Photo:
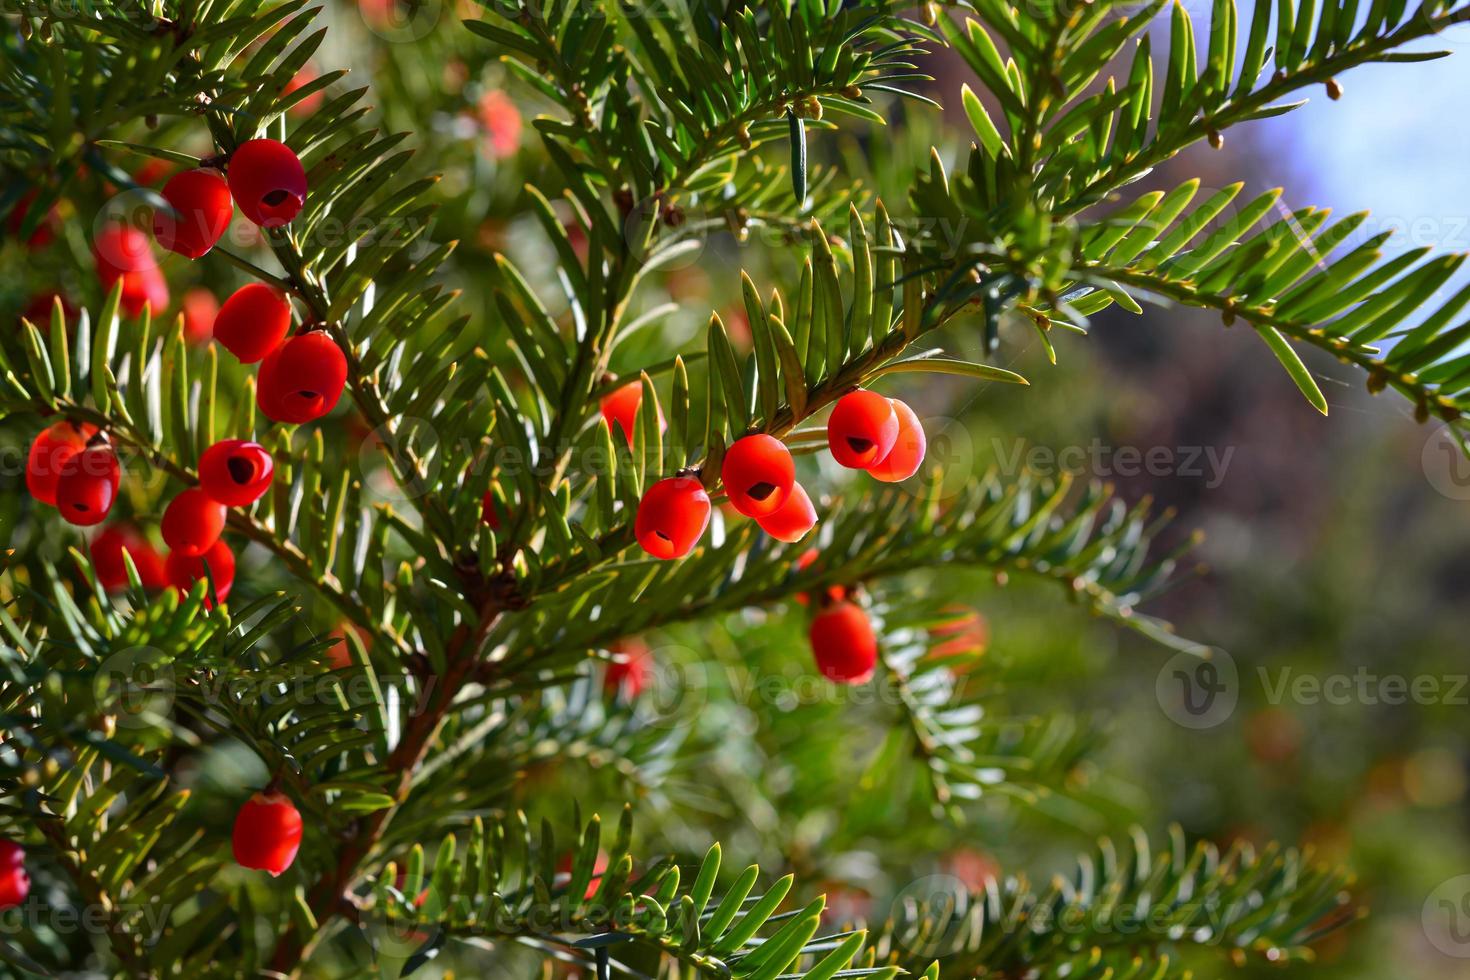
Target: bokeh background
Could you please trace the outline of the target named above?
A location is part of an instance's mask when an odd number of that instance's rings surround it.
[[[994,710],[1032,716],[1066,711],[1106,736],[1063,786],[1037,803],[982,799],[959,827],[931,820],[914,794],[873,793],[871,773],[912,764],[883,752],[884,709],[800,687],[810,670],[798,607],[764,610],[640,637],[660,665],[647,696],[689,697],[688,670],[713,664],[715,680],[787,679],[779,694],[711,695],[684,750],[640,792],[640,836],[695,855],[712,840],[832,895],[835,917],[876,915],[935,875],[977,884],[987,875],[1028,872],[1040,882],[1101,835],[1179,823],[1189,834],[1217,841],[1296,841],[1357,871],[1356,896],[1372,914],[1320,946],[1320,966],[1260,969],[1261,974],[1361,980],[1470,978],[1470,946],[1436,947],[1425,919],[1470,871],[1467,737],[1470,733],[1470,472],[1395,396],[1370,397],[1356,373],[1325,358],[1308,358],[1332,407],[1328,420],[1311,410],[1255,337],[1202,313],[1149,306],[1141,318],[1113,309],[1096,318],[1091,339],[1062,338],[1056,368],[1022,329],[1011,332],[1004,363],[1033,379],[1026,390],[941,379],[908,391],[952,480],[1019,465],[1114,483],[1128,500],[1148,495],[1176,511],[1174,541],[1203,530],[1179,587],[1146,608],[1221,651],[1234,667],[1234,706],[1201,728],[1177,724],[1166,704],[1170,651],[1066,608],[1052,589],[955,570],[915,575],[906,584],[923,602],[978,610],[990,632],[986,655],[1006,677]],[[458,22],[473,5],[331,2],[329,33],[310,70],[355,69],[340,86],[370,84],[382,127],[414,131],[412,170],[443,175],[434,239],[461,241],[449,272],[490,352],[505,353],[485,275],[495,251],[506,250],[553,296],[551,250],[523,207],[522,184],[549,179],[531,120],[546,107]],[[1209,188],[1243,179],[1247,195],[1280,185],[1287,210],[1311,204],[1374,214],[1363,233],[1397,227],[1402,247],[1470,247],[1470,130],[1462,124],[1470,81],[1470,33],[1436,39],[1456,56],[1422,65],[1372,65],[1344,77],[1340,102],[1317,90],[1299,111],[1228,133],[1224,148],[1193,147],[1139,187],[1168,187],[1195,175]],[[738,268],[789,290],[801,251],[781,234],[757,227],[746,242],[713,233],[694,262],[668,273],[641,301],[678,307],[619,352],[616,371],[695,347],[710,312],[719,312],[741,343]],[[935,144],[954,167],[969,139],[958,104],[959,62],[936,55],[929,90],[947,112],[888,103],[886,132],[850,124],[812,137],[813,159],[902,212],[907,176]],[[64,205],[53,244],[31,252],[6,244],[0,306],[8,323],[52,289],[76,305],[97,305],[101,293],[85,262],[91,215],[109,191]],[[516,789],[529,812],[563,822],[572,788],[587,804],[620,802],[624,785],[592,758],[545,764]],[[174,304],[200,343],[207,343],[209,306],[243,281],[229,265],[166,260]],[[78,542],[30,513],[18,465],[4,467],[0,530],[11,546],[60,553]],[[191,778],[233,791],[259,777],[249,754],[225,744]],[[237,590],[250,594],[278,584],[264,556],[246,554]],[[962,321],[944,331],[945,348],[978,357],[978,325]],[[149,528],[158,488],[141,488],[126,506]],[[1199,975],[1257,975],[1202,958]],[[168,171],[132,169],[132,181],[157,188]],[[1399,703],[1397,679],[1436,693]],[[328,436],[360,441],[364,434],[339,417]],[[10,442],[22,447],[35,426],[9,421]],[[243,221],[230,232],[238,251],[253,247]],[[300,629],[321,633],[335,624],[312,619]]]

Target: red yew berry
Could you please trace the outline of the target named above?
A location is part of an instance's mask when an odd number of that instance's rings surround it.
[[[620,694],[629,700],[636,698],[646,686],[653,667],[652,653],[646,644],[636,636],[610,644],[609,651],[612,655],[604,675],[604,687],[607,692],[614,695]]]
[[[120,223],[112,223],[103,228],[95,237],[93,245],[94,258],[102,287],[109,291],[121,280],[121,306],[128,316],[139,316],[146,305],[158,314],[167,308],[169,300],[167,284],[153,257],[145,234],[132,226]]]
[[[926,437],[920,420],[907,404],[897,399],[890,399],[899,423],[898,435],[892,448],[886,456],[867,470],[873,477],[884,482],[894,483],[903,481],[914,475],[923,461],[927,449]]]
[[[294,335],[263,360],[258,377],[257,403],[263,414],[274,421],[292,424],[309,422],[328,414],[339,399],[347,381],[347,362],[344,354],[334,341],[322,331]]]
[[[883,459],[891,450],[897,438],[899,426],[896,414],[888,399],[872,391],[858,390],[844,395],[836,404],[829,418],[827,430],[830,451],[838,463],[848,468],[867,469]]]
[[[29,894],[31,882],[24,865],[25,854],[21,846],[9,840],[0,840],[0,910],[20,906]]]
[[[793,543],[802,539],[818,522],[816,511],[807,493],[800,484],[794,484],[785,502],[777,511],[755,518],[760,527],[767,533],[786,543]]]
[[[106,445],[95,445],[69,456],[62,465],[56,487],[56,506],[65,520],[74,525],[91,527],[105,519],[115,500],[121,477],[119,463],[111,447]]]
[[[692,477],[673,477],[656,482],[643,494],[635,520],[635,534],[641,546],[648,554],[661,559],[683,558],[691,551],[708,526],[711,512],[711,502],[700,481]]]
[[[583,896],[583,900],[592,900],[600,889],[602,876],[607,872],[609,863],[608,854],[599,849],[593,863],[593,872]],[[569,885],[574,865],[574,854],[563,854],[557,865],[557,875],[554,881],[555,885],[563,888]]]
[[[256,443],[242,440],[225,440],[212,445],[201,455],[199,463],[200,488],[210,498],[222,505],[240,507],[247,506],[259,499],[270,488],[274,467],[272,456],[264,447]]]
[[[488,156],[494,159],[501,159],[513,156],[519,149],[522,125],[521,115],[514,102],[500,90],[490,90],[481,96],[477,107],[479,122],[484,132],[484,147]]]
[[[316,80],[320,76],[312,63],[308,62],[300,68],[284,88],[282,92],[283,97],[291,95],[304,86]],[[293,116],[308,116],[319,108],[326,94],[320,89],[307,95],[290,106],[287,111]]]
[[[610,430],[615,426],[621,429],[630,447],[634,442],[637,413],[642,401],[643,393],[641,381],[633,381],[619,387],[602,398],[600,403],[601,413]],[[666,424],[660,408],[658,422],[660,432],[664,431]]]
[[[795,485],[795,464],[787,447],[779,440],[767,434],[756,434],[743,437],[730,446],[723,460],[721,476],[731,504],[739,513],[756,518],[774,513],[785,504]]]
[[[97,431],[92,425],[63,421],[54,424],[41,432],[32,443],[27,460],[26,483],[29,492],[37,500],[55,507],[57,486],[63,464],[70,458],[84,449],[88,441]]]
[[[129,584],[124,558],[125,550],[131,559],[145,590],[153,591],[163,588],[167,581],[163,558],[139,530],[127,527],[108,527],[101,532],[91,541],[90,552],[94,571],[99,585],[106,591],[119,591],[127,588]]]
[[[201,556],[188,556],[172,551],[165,560],[165,570],[168,583],[186,596],[196,583],[206,579],[206,570],[213,581],[215,594],[221,602],[226,601],[233,585],[236,568],[235,556],[221,537]],[[212,605],[206,594],[206,606]]]
[[[273,876],[278,876],[288,869],[294,861],[301,843],[303,823],[300,813],[287,797],[277,792],[255,793],[241,808],[237,815],[233,831],[233,855],[238,864],[249,869],[268,871]]]
[[[198,488],[190,488],[181,492],[168,504],[161,521],[162,536],[172,552],[187,557],[201,556],[218,540],[223,528],[226,516],[226,507]]]
[[[307,190],[306,173],[297,155],[282,142],[263,138],[250,140],[237,147],[230,159],[228,173],[228,187],[242,213],[254,224],[269,228],[285,225],[295,218],[302,208]]]
[[[213,321],[213,337],[244,364],[251,364],[262,360],[280,347],[291,325],[291,305],[282,291],[263,283],[250,283],[240,288],[225,301]]]
[[[481,507],[482,511],[481,518],[482,522],[493,530],[498,532],[501,528],[501,523],[498,512],[498,507],[493,490],[487,490],[481,498]]]
[[[851,602],[841,601],[818,613],[811,624],[809,636],[816,663],[822,675],[835,682],[847,684],[859,684],[871,679],[877,660],[877,642],[866,613]]]
[[[169,179],[160,193],[171,209],[157,209],[153,219],[153,233],[160,246],[191,259],[197,259],[210,251],[225,232],[233,215],[233,208],[227,183],[216,170],[201,168],[177,173]]]
[[[184,293],[181,304],[184,321],[185,336],[191,343],[202,344],[208,341],[213,335],[214,323],[221,307],[213,292],[203,288],[193,288]]]

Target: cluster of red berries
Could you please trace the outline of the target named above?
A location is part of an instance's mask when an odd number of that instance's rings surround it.
[[[222,601],[234,583],[235,556],[221,539],[227,506],[248,506],[264,494],[270,485],[274,469],[272,455],[257,443],[228,439],[211,446],[200,458],[200,486],[183,491],[168,504],[161,521],[161,533],[171,552],[162,560],[144,535],[132,528],[108,528],[93,540],[91,551],[100,586],[110,590],[125,587],[128,581],[122,552],[128,552],[145,588],[154,589],[169,583],[185,593],[208,573],[213,577],[217,594]],[[33,498],[57,508],[65,520],[77,526],[93,526],[107,518],[120,487],[121,471],[115,452],[105,437],[89,424],[63,421],[48,427],[35,439],[28,454],[26,484]]]
[[[0,840],[0,909],[12,908],[23,903],[29,894],[31,883],[30,878],[24,864],[25,853],[21,846],[9,840]]]
[[[810,497],[795,479],[795,463],[784,443],[769,434],[754,434],[737,439],[724,456],[720,476],[732,508],[756,520],[763,530],[785,543],[800,541],[819,520]],[[835,406],[828,423],[828,445],[835,459],[844,466],[865,470],[884,482],[899,482],[912,476],[922,463],[927,448],[923,428],[914,412],[903,402],[860,389],[843,396]],[[681,558],[689,554],[708,526],[712,503],[700,480],[690,475],[680,475],[657,482],[643,494],[635,520],[635,537],[646,552],[659,559]],[[640,384],[625,385],[602,400],[602,412],[608,426],[618,425],[631,443],[634,419],[642,397]]]
[[[322,331],[307,331],[288,338],[292,316],[291,305],[282,291],[264,283],[252,283],[235,292],[220,308],[213,323],[213,336],[244,364],[261,363],[257,387],[257,404],[264,415],[277,422],[299,424],[320,418],[336,406],[347,381],[347,362],[342,350]],[[161,246],[192,259],[208,254],[228,227],[235,204],[252,223],[265,228],[282,226],[294,219],[303,207],[308,186],[305,171],[297,155],[284,144],[271,139],[254,139],[241,144],[230,157],[228,179],[209,167],[177,173],[165,185],[161,193],[171,209],[154,214],[154,235]]]
[[[294,861],[301,843],[303,822],[300,812],[286,796],[277,791],[256,792],[238,811],[232,834],[233,855],[237,863],[248,869],[268,871],[272,876],[278,876],[288,869]]]

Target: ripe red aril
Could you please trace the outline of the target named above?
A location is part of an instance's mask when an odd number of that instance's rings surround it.
[[[228,167],[228,187],[242,213],[252,222],[263,227],[277,227],[288,223],[295,218],[302,208],[307,190],[306,173],[297,155],[282,142],[262,138],[250,140],[239,145],[231,156]]]
[[[95,445],[84,449],[67,458],[62,465],[56,487],[56,505],[63,518],[73,525],[92,526],[105,519],[115,500],[121,477],[119,463],[111,447],[106,445]]]
[[[633,445],[635,436],[637,415],[643,396],[642,381],[636,380],[623,385],[601,398],[600,409],[604,420],[610,429],[617,428],[621,429],[629,446]],[[663,432],[666,426],[661,410],[657,408],[659,432]]]
[[[32,443],[28,456],[26,472],[26,485],[31,495],[41,502],[55,506],[57,485],[62,467],[68,459],[85,448],[88,441],[97,432],[96,428],[88,424],[63,421],[54,424],[41,432]]]
[[[654,666],[652,654],[646,643],[635,636],[611,644],[608,649],[612,657],[607,666],[604,676],[604,686],[608,693],[616,695],[620,694],[630,700],[637,697],[645,687]]]
[[[161,521],[161,529],[164,540],[174,553],[190,557],[202,555],[218,540],[225,522],[226,508],[199,488],[190,488],[181,492],[168,504]]]
[[[220,602],[226,601],[232,588],[236,570],[235,556],[221,537],[202,556],[188,556],[172,551],[165,560],[165,570],[168,583],[185,596],[197,582],[206,580],[206,571],[213,580],[215,592]],[[211,602],[206,594],[206,606],[210,606]]]
[[[274,467],[272,455],[258,443],[241,440],[224,440],[211,446],[201,455],[199,465],[200,488],[207,496],[220,504],[228,506],[247,506],[259,499],[270,488]]]
[[[182,298],[181,304],[184,321],[185,336],[192,343],[201,344],[206,342],[212,337],[214,323],[220,308],[218,300],[210,290],[203,288],[194,288],[187,291]]]
[[[10,840],[0,840],[0,910],[14,907],[23,903],[29,894],[31,881],[24,865],[25,853],[21,846]]]
[[[823,676],[838,683],[851,684],[865,683],[872,675],[877,661],[877,641],[866,613],[852,602],[842,601],[834,604],[817,614],[810,627],[809,637],[817,666]]]
[[[263,360],[258,377],[257,403],[263,414],[274,421],[292,424],[305,423],[324,416],[336,405],[346,384],[347,366],[345,355],[333,340],[322,331],[313,331],[290,338]]]
[[[794,483],[786,500],[780,508],[773,512],[755,518],[760,527],[767,533],[784,542],[791,543],[801,540],[818,522],[816,511],[807,493],[799,483]]]
[[[829,418],[827,430],[830,451],[838,463],[848,468],[867,469],[883,459],[891,450],[898,436],[899,424],[896,414],[888,399],[872,391],[858,390],[844,395],[835,405]]]
[[[93,245],[93,254],[102,288],[109,291],[121,280],[121,307],[130,316],[139,316],[146,304],[155,313],[161,314],[168,307],[169,295],[167,284],[152,255],[147,235],[130,225],[113,221],[96,234]]]
[[[290,303],[283,292],[265,283],[250,283],[240,288],[225,301],[213,321],[213,337],[244,364],[257,363],[280,347],[290,327],[292,313]]]
[[[292,802],[280,792],[261,792],[253,795],[241,808],[236,817],[232,838],[234,859],[244,868],[267,871],[273,876],[279,876],[292,865],[299,849],[303,830],[302,816]]]
[[[169,179],[160,193],[172,210],[159,208],[154,214],[153,229],[155,238],[161,247],[195,260],[210,251],[227,229],[233,214],[230,192],[225,180],[216,170],[200,168],[179,172]]]
[[[869,474],[883,482],[896,483],[907,479],[915,474],[922,463],[927,449],[926,437],[920,420],[907,404],[897,399],[890,399],[899,423],[898,435],[892,448],[885,457],[868,469]]]
[[[493,530],[498,531],[502,528],[498,512],[499,506],[496,501],[493,490],[486,490],[481,499],[481,521]]]
[[[98,583],[105,591],[125,590],[129,584],[124,558],[125,550],[130,557],[144,588],[151,591],[161,589],[167,582],[163,558],[139,529],[124,526],[104,528],[91,542],[90,553]]]
[[[641,499],[635,521],[635,534],[641,546],[648,554],[661,559],[683,558],[691,551],[708,526],[711,512],[710,499],[699,479],[685,476],[664,479],[650,486]]]
[[[728,448],[722,464],[721,477],[731,505],[741,514],[757,518],[775,513],[785,504],[795,485],[795,464],[789,450],[781,441],[767,434],[761,433],[743,437]]]

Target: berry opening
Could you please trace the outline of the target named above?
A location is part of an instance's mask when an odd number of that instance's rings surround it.
[[[271,207],[276,207],[285,202],[291,196],[288,191],[281,189],[276,189],[265,194],[262,198],[262,203]]]
[[[866,453],[874,447],[875,443],[870,440],[850,436],[847,440],[848,445],[857,453]]]
[[[747,489],[746,495],[757,501],[764,501],[776,492],[777,488],[774,484],[767,482],[760,482]]]
[[[250,483],[254,480],[258,471],[256,465],[249,460],[238,457],[232,457],[225,464],[232,479],[237,483],[243,485]]]

